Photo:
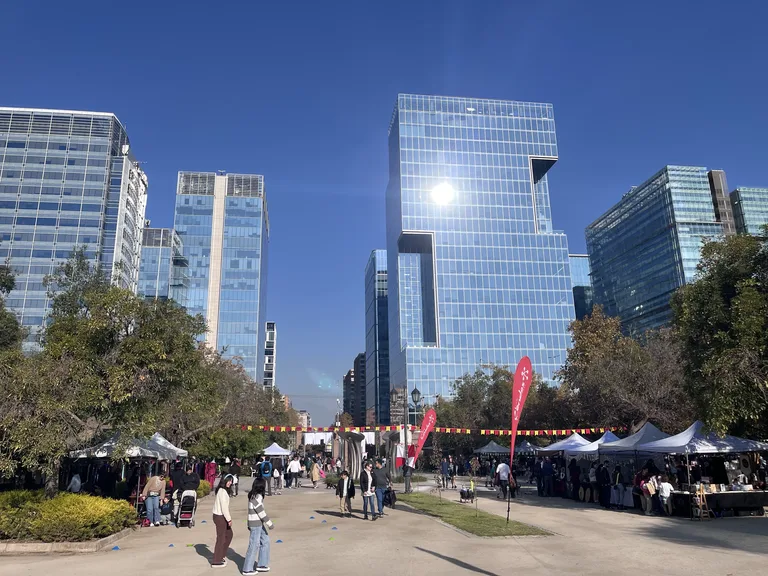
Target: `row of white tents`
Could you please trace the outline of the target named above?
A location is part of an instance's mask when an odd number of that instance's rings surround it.
[[[621,440],[611,432],[607,432],[598,440],[591,442],[576,433],[563,440],[536,450],[537,455],[551,455],[563,452],[568,457],[589,456],[608,453],[616,454],[627,453],[652,454],[656,453],[669,454],[697,454],[742,453],[762,451],[768,451],[768,443],[760,442],[728,435],[719,436],[712,432],[706,433],[702,421],[697,421],[684,431],[676,435],[666,434],[650,423],[646,423],[638,432]]]
[[[564,453],[567,457],[594,456],[601,454],[652,454],[656,453],[671,454],[697,454],[740,453],[768,451],[768,443],[745,439],[727,435],[721,437],[711,432],[705,433],[703,422],[697,421],[684,431],[674,436],[665,433],[650,423],[646,423],[639,431],[621,440],[610,431],[604,433],[602,437],[592,442],[577,433],[546,447],[535,447],[527,441],[520,442],[516,447],[515,454],[522,455],[536,454],[542,456],[554,455]],[[509,448],[492,441],[487,445],[474,451],[477,454],[500,454],[509,453]]]

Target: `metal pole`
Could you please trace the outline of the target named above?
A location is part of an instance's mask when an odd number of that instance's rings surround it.
[[[409,417],[408,404],[408,387],[406,382],[404,386],[404,408],[403,431],[402,441],[403,445],[403,454],[404,462],[402,470],[404,475],[405,469],[405,465],[407,464],[408,452],[407,447],[408,449],[407,429]]]

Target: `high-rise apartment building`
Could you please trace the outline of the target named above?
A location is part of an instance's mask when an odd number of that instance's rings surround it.
[[[389,303],[390,387],[418,388],[426,404],[433,403],[438,395],[451,396],[453,381],[489,362],[514,368],[522,355],[530,356],[535,370],[549,380],[564,361],[570,340],[567,328],[574,315],[566,235],[552,228],[547,173],[558,159],[553,109],[550,104],[401,94],[397,100],[389,131],[390,178],[387,193],[387,239]]]
[[[276,344],[277,334],[275,322],[266,322],[264,361],[264,367],[263,384],[265,388],[273,388],[275,384],[276,358]]]
[[[589,258],[587,254],[580,255],[571,254],[569,256],[575,316],[579,321],[592,312],[593,304],[593,291],[590,276]]]
[[[180,238],[174,230],[166,228],[144,228],[140,264],[138,288],[138,294],[148,299],[172,299],[182,307],[186,305],[187,292],[189,284],[188,271],[188,261],[183,254],[183,246]]]
[[[625,331],[634,335],[664,325],[671,320],[670,298],[677,289],[694,278],[703,240],[722,236],[735,230],[731,212],[721,200],[726,188],[724,173],[700,167],[666,166],[641,185],[632,188],[617,204],[585,229],[595,303],[603,305],[606,314],[621,317]]]
[[[16,274],[16,287],[7,300],[6,305],[18,314],[22,325],[30,331],[23,348],[34,351],[49,304],[43,278],[69,257],[75,246],[85,246],[87,256],[95,263],[99,263],[113,283],[136,292],[148,185],[147,177],[134,157],[125,128],[114,114],[108,113],[0,107],[0,260],[8,258]]]
[[[740,234],[744,234],[763,235],[762,227],[768,223],[768,188],[758,188],[740,187],[731,192],[730,198],[733,209],[736,231]]]
[[[366,388],[367,380],[366,376],[367,372],[366,367],[366,353],[360,353],[355,357],[354,364],[354,370],[355,382],[354,386],[355,402],[354,409],[352,413],[354,424],[356,426],[365,426],[366,420]]]
[[[366,390],[365,395],[366,425],[380,424],[389,425],[389,357],[387,267],[386,250],[373,250],[365,270],[366,342]]]
[[[355,401],[356,397],[355,384],[355,374],[353,369],[349,369],[342,379],[342,412],[354,417],[354,413],[356,409]]]
[[[249,376],[257,382],[262,382],[264,365],[267,263],[269,240],[269,223],[263,176],[196,172],[179,172],[175,216],[175,230],[182,239],[184,255],[189,261],[190,284],[186,306],[190,314],[202,314],[208,322],[207,342],[215,349],[222,350],[226,356],[239,358]]]

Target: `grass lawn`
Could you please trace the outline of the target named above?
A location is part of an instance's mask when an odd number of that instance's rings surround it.
[[[489,537],[538,535],[551,535],[547,531],[519,522],[511,521],[507,525],[506,518],[480,510],[476,510],[474,505],[451,502],[428,494],[418,493],[398,495],[398,501],[402,501],[419,510],[439,518],[443,521],[460,529],[478,536]]]

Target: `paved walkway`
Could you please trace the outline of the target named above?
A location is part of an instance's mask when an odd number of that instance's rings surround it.
[[[399,508],[377,522],[338,518],[338,501],[331,490],[302,488],[267,498],[267,509],[277,525],[272,535],[272,574],[367,575],[482,574],[488,576],[508,574],[512,571],[530,576],[571,575],[603,575],[615,572],[662,575],[699,574],[731,576],[768,574],[768,518],[734,518],[702,523],[607,511],[561,499],[540,499],[531,494],[512,502],[511,517],[553,531],[555,536],[499,539],[473,539],[424,515]],[[208,563],[215,540],[211,516],[212,498],[201,501],[195,529],[167,527],[141,529],[119,543],[121,550],[88,555],[9,557],[0,558],[0,576],[77,574],[84,576],[126,575],[159,576],[171,572],[187,575],[212,574]],[[232,501],[235,534],[229,564],[220,574],[237,574],[247,548],[246,500],[243,494]],[[491,493],[482,493],[477,507],[500,515],[506,512],[506,503],[495,499]],[[443,497],[458,500],[458,493],[449,490]]]

